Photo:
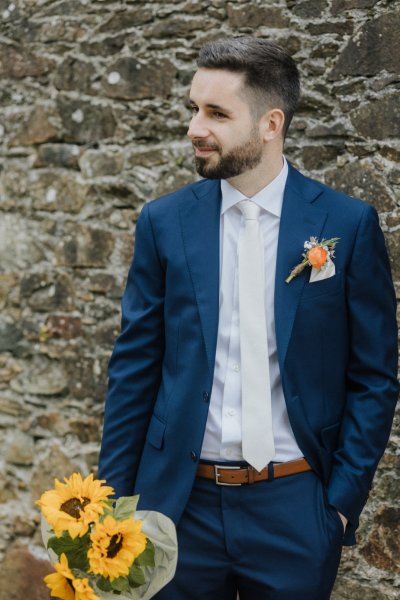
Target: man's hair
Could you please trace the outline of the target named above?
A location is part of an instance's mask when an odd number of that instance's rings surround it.
[[[300,92],[300,78],[296,64],[287,51],[280,46],[268,40],[251,37],[238,37],[208,43],[201,48],[197,61],[198,67],[213,69],[223,69],[243,74],[245,84],[252,94],[254,100],[253,105],[259,117],[269,108],[279,108],[284,112],[285,118],[283,136],[285,136],[298,103]]]

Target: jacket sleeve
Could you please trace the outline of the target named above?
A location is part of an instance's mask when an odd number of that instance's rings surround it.
[[[136,228],[134,259],[128,274],[126,287],[122,300],[122,309],[121,332],[115,344],[109,364],[109,384],[105,408],[104,425],[99,464],[99,476],[115,489],[116,496],[129,495],[133,493],[136,474],[151,414],[160,384],[164,343],[163,309],[164,305],[164,271],[158,255],[149,213],[149,206],[145,205],[138,220]]]
[[[384,239],[375,209],[366,205],[359,225],[347,274],[348,323],[349,327],[349,358],[346,387],[347,393],[345,411],[343,417],[338,449],[335,453],[333,467],[328,487],[328,501],[348,518],[349,524],[346,533],[348,543],[354,543],[354,531],[357,526],[359,516],[367,499],[377,465],[385,449],[389,436],[399,389],[397,378],[397,345],[396,302]]]

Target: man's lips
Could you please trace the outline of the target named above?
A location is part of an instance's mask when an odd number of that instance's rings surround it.
[[[198,157],[205,157],[218,150],[214,147],[210,146],[211,147],[205,146],[194,146],[195,156]]]

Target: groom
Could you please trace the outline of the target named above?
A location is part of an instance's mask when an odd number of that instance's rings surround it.
[[[179,556],[176,578],[156,597],[171,600],[234,600],[238,591],[242,600],[324,600],[330,596],[339,563],[342,544],[354,544],[360,514],[367,499],[375,469],[387,442],[398,392],[397,372],[395,300],[385,245],[374,208],[300,175],[283,157],[283,142],[299,98],[299,75],[293,60],[281,47],[260,38],[238,38],[209,43],[201,49],[190,92],[192,116],[188,132],[194,148],[196,169],[204,179],[145,205],[137,223],[135,254],[122,302],[122,328],[111,359],[99,474],[121,495],[140,494],[140,507],[168,514],[177,524]],[[318,257],[287,284],[289,274],[312,245]],[[320,241],[339,237],[335,245]]]

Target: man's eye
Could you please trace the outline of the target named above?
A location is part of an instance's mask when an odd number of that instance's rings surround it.
[[[193,105],[189,105],[189,109],[192,113],[193,114],[197,114],[199,109],[198,108],[198,107]]]
[[[216,111],[212,114],[218,119],[225,119],[226,117],[227,116],[223,113]]]

